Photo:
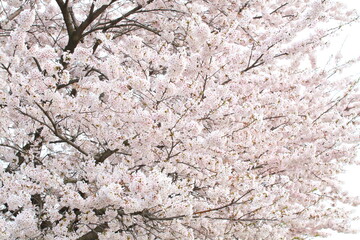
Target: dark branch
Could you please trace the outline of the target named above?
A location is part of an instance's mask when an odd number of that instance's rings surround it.
[[[35,102],[35,103],[44,114],[51,124],[51,126],[45,122],[43,122],[39,120],[33,116],[24,112],[19,109],[17,110],[24,115],[29,117],[35,121],[40,123],[40,124],[44,125],[57,137],[71,146],[86,156],[88,156],[88,152],[87,154],[81,147],[77,145],[73,142],[64,136],[60,133],[56,122],[52,119],[48,112],[39,104]]]
[[[42,73],[42,69],[38,61],[34,56],[33,58],[40,73],[41,71]]]
[[[195,212],[194,215],[196,215],[210,212],[215,211],[217,211],[228,207],[232,205],[236,204],[244,197],[253,191],[254,191],[254,189],[250,189],[236,200],[234,199],[229,203],[223,206],[211,209]]]
[[[61,84],[57,85],[56,89],[58,90],[66,87],[75,83],[79,82],[79,79],[72,79],[74,80],[70,80],[68,83],[64,84]]]
[[[101,163],[103,162],[109,157],[118,151],[120,149],[116,149],[112,150],[108,149],[103,152],[96,155],[95,156],[96,163]]]
[[[65,47],[65,51],[69,51],[72,53],[75,49],[82,38],[83,37],[83,33],[88,26],[106,10],[110,5],[116,1],[117,0],[113,0],[108,4],[104,5],[97,9],[97,10],[93,11],[93,4],[91,7],[90,12],[86,19],[77,27],[76,32],[74,29],[70,19],[71,18],[68,7],[66,6],[61,8],[64,16],[65,13],[70,22],[69,23],[71,26],[72,31],[68,31],[69,38],[67,46]],[[56,1],[60,1],[62,0],[58,0]],[[65,15],[64,18],[65,20]]]
[[[79,240],[94,240],[98,239],[98,233],[104,232],[110,226],[106,223],[104,223],[97,226],[97,227],[93,229],[89,232],[78,238],[76,239]]]
[[[108,26],[107,26],[103,28],[103,32],[105,32],[109,29],[111,28],[124,19],[135,13],[143,7],[140,5],[137,6],[131,10],[120,17],[109,22],[108,21]]]
[[[60,8],[60,9],[62,13],[67,30],[69,38],[70,41],[70,36],[72,36],[75,30],[73,26],[72,19],[71,21],[71,16],[67,5],[68,1],[65,2],[65,3],[61,0],[56,0],[57,3]]]

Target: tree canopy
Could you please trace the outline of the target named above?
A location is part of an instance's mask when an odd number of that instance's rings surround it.
[[[333,77],[345,65],[340,58],[332,59],[328,65],[318,61],[318,52],[326,47],[328,39],[345,25],[357,19],[357,15],[335,1],[319,0],[211,0],[13,0],[0,3],[0,158],[5,167],[0,170],[0,239],[74,239],[78,240],[117,239],[299,239],[315,236],[323,236],[325,228],[347,233],[351,230],[349,213],[344,206],[359,203],[342,190],[336,174],[342,172],[346,164],[354,163],[359,135],[360,96],[357,79]]]

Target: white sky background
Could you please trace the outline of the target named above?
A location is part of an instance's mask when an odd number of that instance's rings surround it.
[[[332,52],[328,54],[336,55],[340,50],[342,55],[346,59],[355,58],[360,57],[360,19],[359,21],[344,29],[338,37],[333,41],[331,51]],[[353,196],[360,196],[360,166],[351,166],[347,168],[347,172],[343,174],[339,177],[344,183],[344,188]],[[360,240],[360,220],[353,223],[353,227],[357,229],[359,232],[358,234],[344,234],[334,233],[331,237],[325,238],[320,238],[326,240]],[[358,63],[343,75],[347,76],[352,75],[355,79],[360,77],[360,63]],[[356,9],[360,15],[360,0],[337,0],[345,3],[352,9]],[[360,217],[360,207],[358,207],[355,215]],[[360,159],[360,151],[358,155]]]

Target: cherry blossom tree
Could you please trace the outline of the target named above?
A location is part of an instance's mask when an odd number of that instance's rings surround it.
[[[299,239],[324,235],[325,228],[348,233],[351,219],[345,206],[359,203],[345,193],[336,177],[346,164],[353,163],[359,136],[360,97],[356,78],[336,78],[336,73],[347,65],[338,57],[327,63],[319,63],[317,54],[338,29],[356,19],[357,15],[338,3],[328,0],[226,0],[137,0],[1,0],[0,35],[0,158],[5,167],[1,169],[0,216],[0,239],[226,239]]]

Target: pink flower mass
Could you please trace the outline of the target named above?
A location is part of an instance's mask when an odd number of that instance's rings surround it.
[[[326,235],[326,230],[350,232],[351,217],[348,206],[357,206],[360,201],[344,192],[336,176],[349,164],[354,163],[360,137],[359,119],[360,109],[359,80],[351,77],[338,78],[337,71],[346,71],[347,63],[339,56],[324,63],[319,61],[318,53],[326,48],[329,40],[338,30],[356,20],[359,16],[335,1],[323,0],[214,0],[210,1],[196,0],[14,0],[0,3],[0,161],[3,166],[0,170],[0,239],[49,240],[71,239],[75,240],[138,239],[229,239],[250,240],[275,239],[294,240]]]

